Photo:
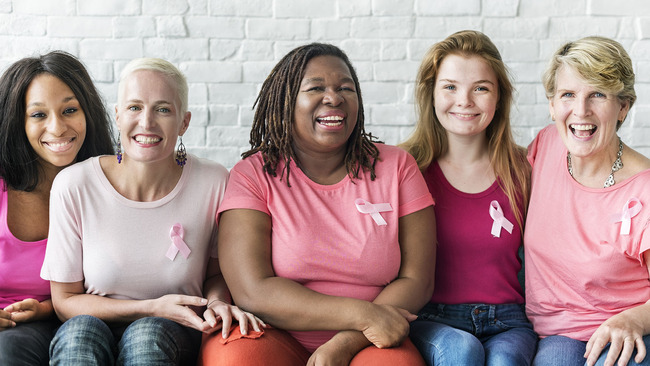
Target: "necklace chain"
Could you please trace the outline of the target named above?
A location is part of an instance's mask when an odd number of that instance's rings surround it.
[[[621,140],[619,136],[619,149],[618,147],[617,157],[614,162],[612,166],[610,174],[605,181],[603,188],[607,188],[614,185],[616,183],[614,177],[614,173],[624,167],[621,158],[623,150],[623,145]],[[567,162],[569,174],[573,177],[573,172],[571,160],[571,155],[569,151],[567,154]]]

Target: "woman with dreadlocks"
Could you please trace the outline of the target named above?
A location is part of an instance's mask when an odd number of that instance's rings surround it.
[[[205,337],[202,352],[203,364],[238,364],[317,365],[324,364],[423,365],[423,361],[407,336],[410,322],[417,317],[413,315],[432,295],[435,257],[433,200],[413,158],[401,149],[377,143],[365,132],[362,100],[357,76],[347,56],[336,46],[315,43],[295,48],[278,63],[264,83],[256,102],[256,110],[251,136],[251,148],[232,170],[224,200],[219,210],[219,257],[223,273],[235,303],[241,308],[254,313],[274,327],[257,339],[220,340],[216,337]]]

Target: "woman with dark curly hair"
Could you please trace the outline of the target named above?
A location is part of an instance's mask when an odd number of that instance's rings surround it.
[[[203,341],[203,364],[270,364],[285,365],[326,364],[420,365],[423,360],[407,338],[410,322],[432,294],[435,257],[435,228],[431,196],[413,158],[401,149],[377,143],[365,132],[362,100],[357,76],[345,53],[335,46],[315,43],[295,48],[278,63],[264,83],[256,103],[257,108],[251,134],[251,148],[233,169],[220,212],[219,237],[219,256],[225,279],[238,306],[255,314],[274,327],[255,340],[245,339],[223,345],[215,336]]]

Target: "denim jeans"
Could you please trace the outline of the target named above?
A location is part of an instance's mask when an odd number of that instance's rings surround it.
[[[9,329],[0,332],[0,365],[5,366],[36,366],[41,365],[45,366],[49,364],[49,356],[48,351],[50,343],[58,328],[61,324],[59,320],[55,319],[31,322],[27,323],[18,323],[16,327]]]
[[[538,351],[533,362],[533,366],[581,366],[586,365],[586,359],[583,357],[586,350],[586,342],[577,340],[563,336],[550,336],[540,339],[538,347]],[[646,366],[650,365],[650,353],[647,353],[645,358],[640,364],[633,361],[637,353],[635,349],[627,365],[631,366],[640,365]],[[596,362],[596,366],[603,366],[609,350],[609,344],[603,351]],[[643,337],[647,352],[650,351],[650,334]]]
[[[149,365],[153,366],[172,365],[191,365],[196,363],[201,340],[201,332],[185,327],[173,321],[164,318],[152,317],[141,318],[124,327],[110,328],[104,321],[92,316],[82,315],[70,319],[61,326],[55,336],[50,346],[51,365]]]
[[[445,366],[508,365],[530,365],[536,350],[537,336],[526,317],[523,305],[513,304],[496,305],[476,304],[447,305],[429,303],[419,312],[417,320],[411,323],[410,338],[423,356],[427,365]]]

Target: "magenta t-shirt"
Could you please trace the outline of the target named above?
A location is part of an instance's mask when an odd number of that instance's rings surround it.
[[[376,163],[376,179],[371,182],[369,173],[363,172],[353,183],[348,176],[335,185],[321,185],[312,181],[291,161],[290,187],[287,187],[286,176],[281,180],[282,162],[277,167],[278,177],[273,177],[262,170],[263,160],[259,153],[241,161],[232,169],[224,200],[218,212],[240,208],[257,210],[268,214],[272,221],[272,235],[271,244],[273,268],[277,276],[291,279],[315,291],[325,294],[372,301],[387,285],[397,277],[400,267],[401,255],[398,239],[398,221],[400,217],[423,209],[433,204],[432,198],[413,158],[402,149],[377,143],[381,160]],[[308,351],[313,351],[332,337],[337,332],[327,331],[290,332]],[[390,210],[378,212],[387,225],[379,225],[370,214],[360,212],[357,208],[358,199],[373,204],[390,204]]]
[[[50,283],[40,278],[40,271],[45,253],[47,239],[33,242],[27,242],[17,239],[10,231],[7,224],[7,192],[2,189],[4,181],[0,178],[0,309],[19,301],[30,298],[42,301],[50,298]]]
[[[437,162],[433,161],[423,174],[432,195],[436,203],[435,207],[438,243],[435,287],[431,302],[446,304],[465,304],[470,303],[501,304],[524,303],[523,294],[517,275],[522,266],[517,252],[522,243],[522,236],[507,196],[496,181],[485,191],[473,194],[462,192],[453,187],[445,177]],[[492,201],[497,201],[506,219],[513,224],[512,234],[501,228],[498,238],[493,236],[491,232],[494,221],[490,215],[490,206]]]

